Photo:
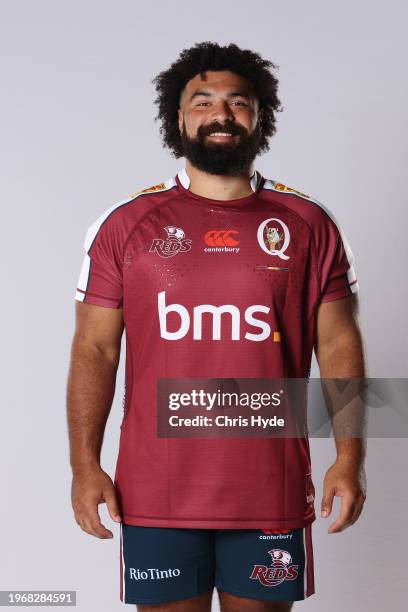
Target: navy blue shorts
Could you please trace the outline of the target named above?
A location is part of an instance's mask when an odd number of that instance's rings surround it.
[[[170,602],[190,598],[215,588],[239,596],[261,600],[282,601],[297,601],[305,599],[314,593],[314,580],[312,534],[312,525],[292,530],[226,529],[159,528],[121,524],[120,553],[120,598],[123,603],[136,604]]]

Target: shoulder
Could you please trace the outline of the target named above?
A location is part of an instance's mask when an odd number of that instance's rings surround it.
[[[141,217],[150,209],[165,202],[173,196],[176,184],[173,178],[161,182],[139,190],[114,203],[104,210],[92,223],[87,229],[84,247],[85,245],[86,250],[90,249],[97,236],[120,240],[126,239],[128,233]]]
[[[176,186],[176,182],[173,176],[171,178],[154,185],[147,187],[135,192],[128,197],[128,201],[131,202],[138,200],[144,197],[150,197],[153,195],[161,194],[162,195],[167,194],[173,190]]]
[[[270,194],[271,200],[276,200],[281,204],[296,213],[312,227],[323,225],[333,226],[340,229],[338,220],[328,206],[322,203],[318,198],[313,195],[307,194],[301,190],[287,185],[280,181],[266,178],[263,186],[264,194]]]

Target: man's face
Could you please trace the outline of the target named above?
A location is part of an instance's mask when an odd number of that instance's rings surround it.
[[[207,71],[205,82],[198,74],[186,84],[180,99],[179,120],[178,121],[184,155],[194,167],[211,174],[226,175],[238,175],[247,171],[258,153],[261,136],[260,117],[257,100],[250,84],[246,79],[229,71]]]

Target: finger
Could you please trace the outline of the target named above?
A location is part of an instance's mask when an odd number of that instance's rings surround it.
[[[81,527],[83,531],[100,539],[108,539],[113,538],[113,534],[102,525],[103,524],[97,525],[90,525],[84,522]]]
[[[112,538],[113,534],[108,530],[100,523],[99,524],[93,523],[86,519],[80,518],[78,523],[83,531],[89,534],[101,539],[105,539]]]
[[[113,536],[112,532],[105,528],[105,527],[101,522],[100,517],[98,511],[98,504],[93,501],[87,504],[82,510],[79,517],[81,521],[81,525],[84,530],[88,533],[97,537],[104,538],[114,537]]]
[[[348,495],[341,496],[341,505],[339,515],[335,522],[328,528],[328,533],[334,533],[339,532],[345,529],[351,522],[351,518],[353,515],[356,507],[355,500],[352,496]]]
[[[356,507],[355,511],[351,520],[353,525],[356,521],[357,521],[363,509],[365,500],[363,496],[360,496],[360,498],[356,506]]]
[[[104,497],[107,507],[111,519],[117,522],[121,522],[121,516],[114,489],[113,490],[113,486],[109,491],[104,491]]]
[[[321,516],[324,518],[329,516],[332,510],[332,507],[334,495],[334,489],[330,488],[331,489],[324,489],[323,496],[321,504]]]
[[[100,538],[109,538],[113,537],[112,532],[105,527],[101,522],[99,518],[95,519],[90,517],[85,517],[83,521],[83,525],[86,532],[90,534]]]

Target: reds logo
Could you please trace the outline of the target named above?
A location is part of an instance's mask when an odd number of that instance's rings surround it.
[[[165,229],[167,235],[166,239],[154,238],[148,252],[156,253],[161,257],[166,258],[171,257],[181,252],[185,252],[190,250],[192,241],[186,238],[183,229],[172,226],[166,226]]]
[[[253,569],[249,577],[252,579],[258,580],[262,585],[270,587],[278,586],[285,580],[293,581],[298,577],[299,564],[292,564],[292,558],[289,552],[281,549],[275,549],[275,548],[268,551],[272,558],[271,566],[257,564],[253,566]]]

